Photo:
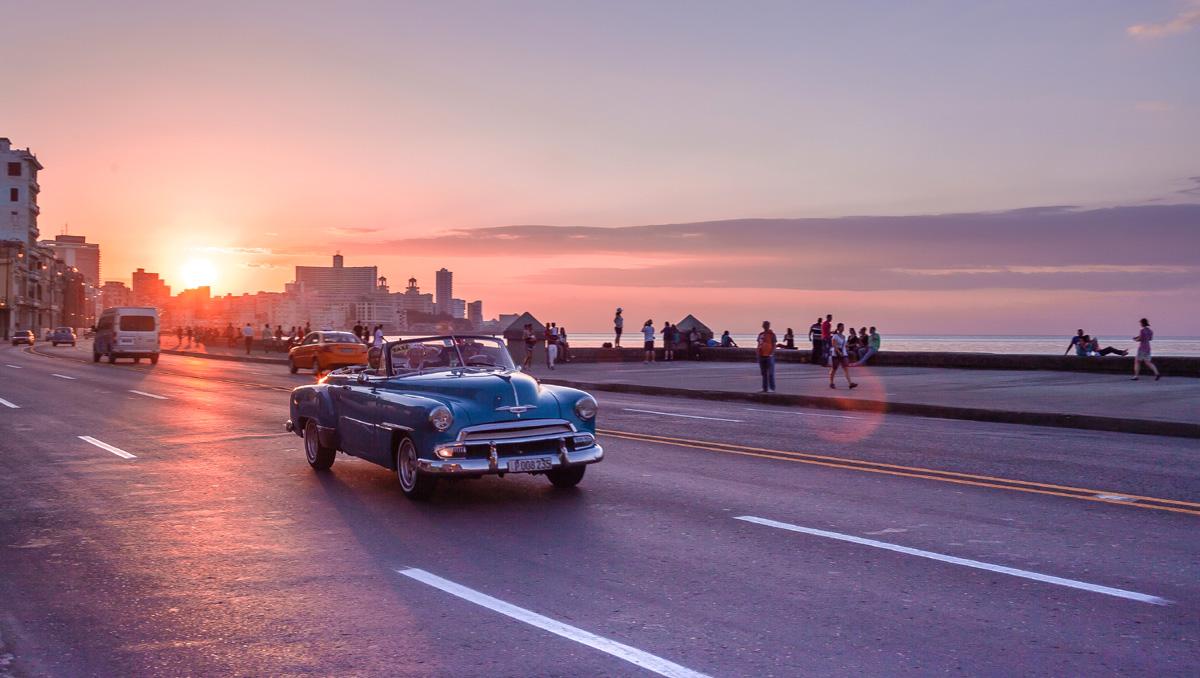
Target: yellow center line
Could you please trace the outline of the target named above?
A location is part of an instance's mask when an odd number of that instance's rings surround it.
[[[1115,495],[1132,499],[1199,507],[1197,503],[1126,494],[1121,492],[1096,490],[992,477],[886,464],[850,459],[734,445],[610,430],[599,429],[598,434],[634,441],[656,443],[731,454],[888,475],[931,480],[949,483],[1048,495],[1123,506],[1128,506],[1195,515],[1200,515],[1200,510],[1148,504],[1073,493],[1086,492],[1092,495]],[[871,468],[867,465],[887,467],[883,468]]]

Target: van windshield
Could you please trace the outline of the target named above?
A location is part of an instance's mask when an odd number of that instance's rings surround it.
[[[138,331],[147,332],[155,330],[155,320],[153,316],[138,315],[120,316],[119,330],[124,331]]]

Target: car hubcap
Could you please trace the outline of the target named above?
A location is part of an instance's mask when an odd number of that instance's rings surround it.
[[[416,470],[415,449],[409,444],[401,448],[399,469],[400,473],[400,481],[402,485],[406,490],[410,490],[415,486]]]

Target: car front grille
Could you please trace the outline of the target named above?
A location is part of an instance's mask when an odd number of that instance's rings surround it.
[[[498,424],[466,428],[459,436],[459,441],[467,445],[467,458],[486,458],[490,455],[491,447],[495,445],[497,457],[506,457],[555,454],[560,451],[561,441],[565,438],[568,449],[573,449],[572,440],[575,431],[569,423],[560,420],[523,422],[509,422]]]

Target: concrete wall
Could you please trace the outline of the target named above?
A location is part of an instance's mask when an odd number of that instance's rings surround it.
[[[1133,357],[1110,356],[1102,358],[1025,354],[1006,354],[884,351],[874,357],[869,364],[876,366],[1011,370],[1039,370],[1119,373],[1132,373]],[[572,360],[578,362],[642,362],[644,353],[640,348],[575,348],[570,351]],[[1152,360],[1164,375],[1200,377],[1200,357],[1157,357]],[[756,357],[754,348],[702,348],[702,360],[755,362]],[[811,351],[803,350],[778,350],[776,354],[778,363],[807,363]],[[524,357],[524,346],[514,346],[510,341],[510,349],[518,365]],[[535,359],[544,364],[544,350],[540,345]],[[662,360],[662,348],[656,350],[657,359]]]

